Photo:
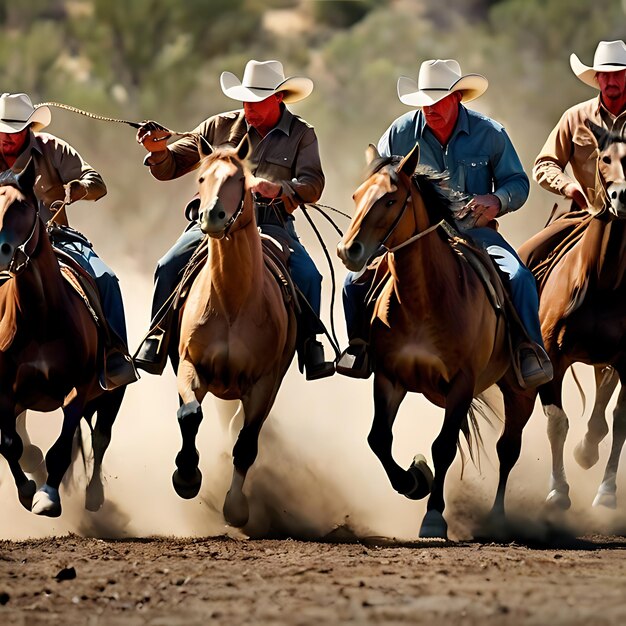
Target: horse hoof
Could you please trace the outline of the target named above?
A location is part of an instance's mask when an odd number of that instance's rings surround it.
[[[247,500],[244,494],[240,491],[235,491],[234,493],[232,489],[228,491],[225,500],[223,510],[224,517],[228,524],[237,528],[242,528],[247,524],[249,517],[249,508]]]
[[[31,510],[34,514],[49,517],[60,517],[62,510],[59,494],[57,490],[44,484],[34,495]]]
[[[568,510],[571,506],[571,501],[568,495],[557,490],[553,489],[548,495],[546,499],[546,504],[553,508],[564,510]]]
[[[432,509],[427,511],[420,528],[419,538],[440,539],[447,540],[447,524],[442,514],[438,511]]]
[[[202,481],[202,475],[198,467],[196,467],[189,478],[187,476],[187,472],[181,475],[181,471],[177,469],[173,474],[172,479],[173,486],[177,494],[180,497],[184,499],[192,499],[198,495]]]
[[[599,492],[596,496],[593,502],[592,507],[604,507],[613,510],[617,508],[617,501],[616,494],[612,493],[605,493]]]
[[[33,445],[29,445],[25,447],[20,460],[20,465],[23,471],[32,474],[36,474],[41,468],[45,464],[42,450],[37,446]]]
[[[32,510],[33,498],[37,490],[36,483],[32,480],[28,480],[18,488],[18,496],[19,500],[23,507],[30,511]]]
[[[88,486],[86,492],[85,507],[88,511],[95,512],[99,511],[104,503],[104,488],[100,480],[92,480]]]
[[[411,465],[407,471],[413,478],[415,482],[414,487],[408,492],[403,494],[406,498],[413,500],[419,500],[430,494],[433,481],[433,473],[429,467],[424,456],[420,454],[415,456]]]
[[[599,459],[598,446],[589,446],[585,444],[585,440],[584,439],[576,445],[573,455],[580,467],[586,470],[589,469],[595,465]]]

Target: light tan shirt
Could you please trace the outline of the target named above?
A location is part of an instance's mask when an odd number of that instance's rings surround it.
[[[570,182],[578,182],[592,207],[601,199],[599,183],[596,179],[597,171],[597,159],[599,152],[596,140],[592,133],[584,124],[585,120],[590,120],[607,129],[622,132],[626,126],[626,111],[614,117],[602,104],[599,96],[574,106],[567,110],[551,133],[536,160],[533,169],[533,177],[536,182],[549,191],[563,195],[563,190]],[[571,168],[573,179],[564,171],[568,163]]]
[[[50,210],[51,204],[58,200],[62,201],[65,197],[64,185],[75,180],[80,181],[85,193],[84,200],[96,200],[104,196],[108,192],[101,176],[89,164],[85,162],[77,151],[64,141],[48,133],[30,131],[24,149],[11,168],[17,175],[24,169],[32,156],[35,168],[35,182],[34,189],[35,195],[39,202],[42,220],[47,221],[55,212]],[[62,224],[67,224],[67,218],[63,211],[56,221]],[[9,168],[0,154],[0,167],[3,171]]]
[[[199,133],[214,147],[225,145],[237,146],[247,132],[252,145],[252,154],[247,158],[252,162],[252,174],[282,185],[281,199],[287,211],[291,214],[299,204],[315,202],[320,198],[325,182],[320,160],[318,142],[314,128],[285,108],[278,124],[262,139],[255,129],[248,126],[242,110],[227,112],[208,118],[193,130]],[[148,155],[144,161],[154,177],[160,180],[170,180],[181,176],[197,168],[200,161],[196,140],[192,137],[184,137],[170,145],[166,151]]]

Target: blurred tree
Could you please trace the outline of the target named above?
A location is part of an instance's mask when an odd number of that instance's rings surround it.
[[[363,18],[369,12],[375,8],[380,8],[388,3],[389,0],[309,0],[304,4],[306,4],[317,22],[336,28],[346,28],[351,26]]]

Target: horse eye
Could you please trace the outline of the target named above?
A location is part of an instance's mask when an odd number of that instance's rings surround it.
[[[389,207],[393,206],[395,203],[395,199],[391,199],[386,202],[386,206]]]
[[[204,177],[200,177],[198,180],[199,183],[203,183],[204,181]]]
[[[611,163],[611,158],[608,156],[603,156],[602,159],[604,163],[609,164]]]

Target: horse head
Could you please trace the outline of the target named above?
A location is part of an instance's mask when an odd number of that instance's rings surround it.
[[[337,254],[349,270],[359,271],[379,249],[383,245],[393,244],[396,239],[403,236],[399,225],[406,212],[407,202],[411,193],[411,178],[416,168],[419,158],[419,149],[418,145],[405,157],[382,157],[371,143],[366,150],[366,158],[368,166],[368,174],[366,179],[353,194],[356,210],[349,228],[338,245]]]
[[[626,219],[626,137],[617,133],[610,132],[588,120],[586,124],[594,135],[598,143],[599,150],[598,163],[598,173],[600,177],[602,186],[606,194],[605,207],[615,218]]]
[[[199,221],[202,232],[214,238],[221,238],[249,223],[252,212],[252,202],[245,202],[248,192],[248,174],[244,162],[250,148],[247,134],[236,148],[221,148],[214,150],[205,141],[200,150],[203,157],[198,173],[199,209]],[[246,208],[248,208],[250,214],[245,219]]]
[[[0,173],[0,271],[13,274],[24,267],[29,257],[33,252],[37,242],[36,232],[39,221],[37,202],[33,194],[34,176],[34,165],[32,160],[19,175],[10,170]]]

